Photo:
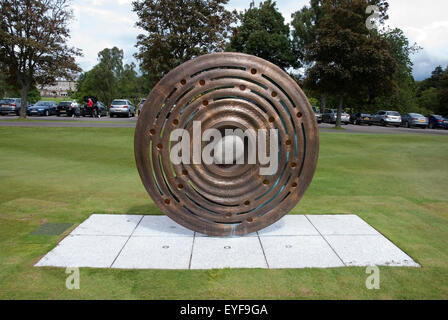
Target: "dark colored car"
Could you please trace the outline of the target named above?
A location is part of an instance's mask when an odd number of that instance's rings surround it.
[[[0,101],[0,113],[2,116],[12,114],[19,116],[20,114],[21,103],[21,99],[19,98],[8,98]],[[30,106],[30,104],[28,101],[28,106]]]
[[[87,96],[82,100],[84,100],[84,104],[81,108],[81,116],[86,117],[86,116],[97,117],[106,116],[108,115],[108,111],[107,107],[94,96]],[[91,107],[89,105],[89,100],[92,100],[92,104],[93,103]]]
[[[49,101],[39,101],[34,105],[30,107],[27,108],[27,115],[30,116],[45,116],[56,115],[57,111],[57,106],[55,102]]]
[[[361,125],[366,124],[370,126],[372,125],[372,116],[371,114],[363,113],[355,113],[350,116],[350,123],[356,125]]]
[[[75,112],[75,108],[77,107],[77,103],[76,103],[69,101],[62,101],[64,102],[60,102],[57,106],[57,116],[65,115],[69,117],[73,116],[73,115]]]
[[[448,129],[448,119],[446,119],[439,115],[433,115],[428,117],[429,121],[428,120],[429,125],[428,125],[430,129],[438,129],[436,128]]]

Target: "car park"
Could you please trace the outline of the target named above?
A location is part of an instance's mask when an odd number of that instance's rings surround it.
[[[85,102],[84,103],[81,108],[80,112],[82,117],[90,116],[94,118],[95,118],[108,115],[107,107],[100,101],[98,101],[98,98],[94,96],[85,96],[83,100]],[[91,106],[89,104],[89,100],[91,100],[92,101]]]
[[[327,112],[322,115],[322,122],[327,123],[333,124],[336,123],[337,117],[337,110],[335,109],[329,109]],[[350,123],[350,115],[343,111],[341,114],[341,123],[348,124]]]
[[[356,125],[361,125],[365,124],[370,126],[371,124],[372,126],[372,116],[371,114],[363,113],[355,113],[350,116],[350,123]]]
[[[5,98],[7,99],[2,99],[0,102],[0,113],[2,116],[7,115],[13,114],[18,116],[20,115],[21,103],[21,99],[19,98]],[[28,106],[30,106],[30,104],[28,101]]]
[[[135,106],[128,100],[122,99],[117,99],[113,100],[109,109],[109,113],[111,118],[115,116],[119,116],[134,117],[136,112]]]
[[[374,114],[371,121],[373,125],[374,124],[385,126],[391,125],[396,127],[400,127],[402,122],[402,120],[401,116],[398,112],[394,111],[388,111],[380,110],[382,111],[378,111],[375,115]]]
[[[414,113],[408,113],[402,116],[402,126],[406,127],[407,128],[417,127],[426,128],[428,127],[428,118],[427,118],[420,114]]]
[[[39,101],[34,105],[30,107],[27,108],[27,115],[30,116],[45,116],[56,115],[57,111],[57,106],[55,102],[49,101]]]
[[[437,129],[439,128],[444,129],[448,129],[448,119],[441,117],[443,116],[437,115],[432,115],[428,117],[428,125],[430,129]]]
[[[322,115],[318,109],[318,108],[314,106],[312,107],[315,113],[316,119],[319,124],[322,123]]]
[[[73,116],[75,112],[75,108],[77,108],[79,107],[77,102],[67,101],[61,101],[57,106],[57,114],[56,114],[58,117],[64,115],[65,115],[68,117],[69,117]]]

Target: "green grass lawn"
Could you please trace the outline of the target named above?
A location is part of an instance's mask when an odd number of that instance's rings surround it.
[[[355,213],[376,228],[421,264],[423,268],[399,268],[381,267],[381,290],[366,290],[365,282],[367,277],[365,268],[308,269],[298,270],[230,270],[188,271],[81,269],[81,290],[68,291],[65,287],[66,274],[64,268],[34,268],[34,264],[60,241],[70,230],[60,236],[31,236],[31,232],[45,222],[74,222],[74,228],[92,213],[162,214],[150,200],[140,182],[133,156],[133,129],[79,128],[0,128],[0,299],[82,299],[86,298],[107,299],[115,298],[132,299],[203,299],[216,298],[241,299],[448,299],[448,137],[427,135],[365,135],[338,133],[322,133],[320,159],[314,181],[301,203],[293,210],[292,214],[332,214]]]

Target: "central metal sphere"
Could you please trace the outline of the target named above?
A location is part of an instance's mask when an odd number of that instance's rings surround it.
[[[260,58],[240,53],[217,53],[202,56],[187,62],[169,72],[153,89],[147,99],[138,120],[135,135],[135,156],[139,174],[148,193],[159,208],[171,218],[183,226],[200,233],[216,236],[244,235],[264,228],[274,223],[294,208],[303,196],[311,182],[317,165],[319,144],[317,124],[314,111],[297,83],[278,67]],[[224,135],[230,129],[245,132],[277,132],[267,138],[257,135],[257,142],[267,140],[266,153],[272,161],[267,164],[261,154],[257,154],[254,164],[249,161],[248,147],[249,139],[236,134]],[[206,137],[210,130],[223,134],[216,138]],[[200,156],[209,152],[213,163],[208,163]],[[270,165],[273,170],[271,174],[265,171]],[[173,161],[173,155],[179,157],[182,161]],[[256,144],[258,153],[262,149]]]
[[[224,164],[226,160],[232,164],[237,161],[242,159],[244,155],[244,142],[242,138],[236,135],[229,135],[224,137],[217,141],[214,147],[214,160],[219,164]]]

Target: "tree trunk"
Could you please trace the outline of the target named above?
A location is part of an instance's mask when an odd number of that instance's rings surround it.
[[[21,119],[26,119],[27,115],[27,105],[28,105],[27,101],[30,84],[26,83],[27,84],[22,85],[21,102],[20,116],[18,117]]]
[[[325,113],[326,109],[326,95],[324,94],[323,93],[320,97],[320,113],[323,114]]]
[[[337,128],[341,128],[341,118],[343,106],[344,101],[344,97],[345,96],[341,95],[339,100],[338,111],[337,110],[336,126]]]

